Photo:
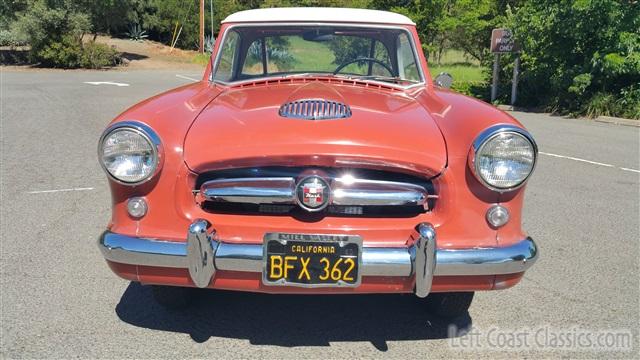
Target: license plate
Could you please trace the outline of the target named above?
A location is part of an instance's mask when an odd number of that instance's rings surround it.
[[[283,285],[307,287],[354,287],[360,284],[360,272],[362,240],[360,236],[346,235],[327,235],[276,233],[267,233],[264,238],[264,250],[263,283],[267,285]]]

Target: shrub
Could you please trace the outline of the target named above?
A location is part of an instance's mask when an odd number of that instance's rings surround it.
[[[589,116],[605,115],[622,116],[636,107],[634,87],[627,96],[622,91],[640,82],[640,35],[637,30],[640,26],[640,6],[628,1],[604,0],[526,0],[519,3],[517,8],[507,16],[505,26],[512,28],[522,46],[521,69],[518,104],[528,106],[539,106],[564,113],[585,114]],[[500,78],[506,83],[510,78],[510,66],[511,56],[502,56],[504,70]],[[621,101],[630,103],[621,106]]]
[[[2,29],[0,32],[0,46],[12,46],[10,47],[24,46],[28,44],[27,39],[14,31],[7,29]]]
[[[599,116],[613,116],[620,113],[616,99],[614,95],[606,93],[599,92],[592,97],[588,101],[584,106],[583,113],[587,116],[593,118]]]
[[[66,68],[86,68],[97,69],[109,66],[114,66],[118,64],[120,57],[117,51],[109,46],[91,41],[84,44],[80,43],[69,37],[65,37],[59,42],[54,42],[47,45],[37,53],[37,58],[41,60],[41,65],[49,67]]]
[[[30,60],[43,66],[65,68],[98,68],[116,65],[119,58],[118,53],[113,49],[103,44],[99,44],[92,41],[83,43],[83,38],[86,33],[91,30],[91,24],[88,15],[78,11],[72,2],[64,2],[51,7],[46,0],[35,0],[25,13],[18,16],[14,26],[18,34],[22,34],[27,39],[31,47],[30,52]]]
[[[490,96],[489,86],[486,82],[476,81],[459,81],[454,79],[454,81],[452,84],[451,89],[457,92],[483,100],[488,101]]]
[[[634,119],[640,120],[640,85],[636,84],[621,90],[621,95],[618,100],[618,104],[622,112],[622,116]]]
[[[81,67],[80,66],[82,59],[82,45],[69,37],[65,37],[60,41],[52,42],[47,44],[40,48],[33,54],[34,58],[38,59],[43,66],[50,67],[73,68]]]
[[[80,66],[84,68],[88,68],[97,69],[105,67],[117,65],[121,60],[120,55],[115,49],[104,44],[96,43],[95,41],[91,41],[84,44],[82,48],[82,52]]]
[[[138,24],[133,24],[129,26],[128,30],[125,34],[130,40],[137,41],[141,41],[147,38],[148,38],[148,33],[147,35],[146,30],[143,30],[141,26]]]

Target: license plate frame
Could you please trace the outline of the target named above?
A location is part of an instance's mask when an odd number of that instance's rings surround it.
[[[308,234],[275,232],[265,233],[263,240],[263,256],[262,281],[264,285],[273,286],[288,286],[308,288],[358,287],[361,283],[362,261],[362,237],[358,235],[328,234]],[[353,255],[345,255],[342,253],[348,249],[352,253],[354,244],[357,249],[356,273],[354,282],[346,282],[342,280],[333,280],[332,282],[314,283],[308,283],[293,281],[289,281],[283,277],[275,281],[268,279],[268,263],[270,259],[269,244],[274,241],[285,247],[289,245],[299,244],[297,243],[312,245],[334,246],[342,252],[338,254],[340,258],[353,257]],[[322,256],[321,254],[313,254],[308,257],[317,257]],[[281,255],[286,255],[286,252]]]

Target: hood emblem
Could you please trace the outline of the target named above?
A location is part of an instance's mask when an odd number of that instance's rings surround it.
[[[341,102],[319,99],[300,99],[283,104],[279,110],[279,115],[283,117],[310,120],[321,120],[347,118],[351,116],[351,110],[349,106]]]
[[[308,211],[312,212],[319,211],[325,208],[329,203],[331,191],[327,182],[320,177],[316,176],[310,176],[302,179],[296,186],[296,198],[299,206]]]

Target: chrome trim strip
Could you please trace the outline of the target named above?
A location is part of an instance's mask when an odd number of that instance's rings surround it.
[[[154,266],[174,268],[187,268],[187,248],[185,243],[181,241],[166,241],[154,239],[133,237],[105,231],[99,238],[99,247],[105,259],[111,261],[126,264],[148,266]]]
[[[523,272],[532,266],[539,257],[538,249],[532,238],[528,237],[525,239],[512,245],[504,247],[478,248],[464,249],[438,249],[436,252],[436,263],[437,263],[435,275],[441,276],[472,275],[490,275],[509,274]]]
[[[362,253],[362,267],[361,271],[363,276],[397,276],[404,277],[409,276],[413,273],[411,256],[406,247],[390,248],[364,247]]]
[[[326,205],[357,206],[426,206],[429,194],[424,187],[410,183],[374,180],[337,178],[331,181],[331,193],[330,200]],[[281,178],[236,178],[206,181],[200,188],[200,192],[206,200],[216,202],[230,202],[260,204],[298,204],[295,189],[296,184],[294,178],[288,177]],[[305,182],[303,178],[300,183]]]
[[[332,184],[333,194],[332,205],[368,206],[404,206],[408,205],[425,206],[428,198],[428,192],[424,187],[410,183],[357,179],[350,181],[346,181],[342,179],[335,179]]]
[[[523,272],[532,266],[539,256],[537,246],[531,238],[527,238],[515,244],[503,247],[455,249],[436,249],[434,276],[460,276],[509,274]],[[188,268],[187,242],[166,241],[122,235],[106,231],[99,239],[99,247],[106,260],[124,264],[179,268]],[[370,247],[363,246],[362,251],[362,276],[411,276],[416,273],[414,264],[416,246],[388,248]],[[234,244],[213,240],[218,243],[214,263],[217,270],[260,272],[262,268],[262,244]]]
[[[261,204],[295,204],[295,181],[292,177],[270,178],[241,178],[214,180],[205,182],[201,187],[200,192],[208,201],[219,202],[231,202]]]
[[[221,243],[216,254],[215,263],[216,267],[221,270],[234,271],[257,272],[261,272],[263,265],[263,244],[243,244]]]

